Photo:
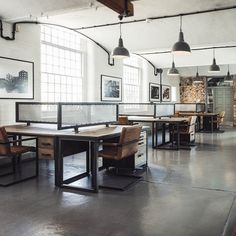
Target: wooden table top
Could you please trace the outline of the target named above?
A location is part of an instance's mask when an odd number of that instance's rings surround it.
[[[179,115],[183,115],[184,117],[184,115],[189,116],[216,116],[220,114],[218,113],[207,113],[199,112],[201,113],[193,112],[185,112],[187,113],[183,112],[180,112]]]
[[[17,125],[5,126],[6,130],[8,134],[14,134],[32,136],[40,136],[61,137],[79,139],[93,140],[111,137],[114,137],[119,136],[124,126],[117,125],[111,125],[108,127],[104,127],[104,125],[100,125],[91,127],[85,127],[79,128],[79,133],[75,133],[73,129],[61,130],[57,130],[57,127],[54,125],[46,125],[44,124],[38,125],[35,124],[30,126],[24,125]],[[148,128],[147,127],[143,127],[143,130]]]
[[[128,116],[128,120],[130,121],[143,122],[150,122],[167,123],[179,123],[183,122],[188,121],[188,118],[179,117],[163,118],[146,117],[144,116]]]

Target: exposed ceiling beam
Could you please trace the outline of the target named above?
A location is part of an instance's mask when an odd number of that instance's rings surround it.
[[[127,17],[132,16],[134,15],[134,11],[133,4],[132,5],[131,0],[96,0],[99,2],[116,12],[120,15]]]

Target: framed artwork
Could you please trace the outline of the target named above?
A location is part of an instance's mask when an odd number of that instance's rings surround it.
[[[154,102],[160,102],[160,85],[155,83],[149,83],[149,101]]]
[[[33,99],[34,97],[34,63],[29,61],[25,61],[12,58],[2,57],[0,57],[0,99]]]
[[[122,82],[121,78],[112,76],[105,75],[101,75],[101,101],[114,101],[118,102],[122,101]]]
[[[167,85],[162,85],[162,101],[165,102],[170,102],[171,100],[171,87]]]

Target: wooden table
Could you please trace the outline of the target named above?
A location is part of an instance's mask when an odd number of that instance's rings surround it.
[[[152,127],[152,147],[155,148],[160,148],[164,146],[166,144],[165,137],[166,124],[170,124],[176,127],[177,133],[177,146],[170,149],[176,149],[177,151],[180,147],[180,140],[179,129],[179,125],[189,120],[187,118],[183,118],[177,117],[178,118],[173,117],[169,118],[156,118],[152,117],[136,116],[128,116],[129,121],[136,122],[142,122],[151,123]],[[162,144],[160,145],[158,145],[158,132],[157,134],[158,128],[158,124],[162,124]]]
[[[55,185],[59,187],[92,192],[98,192],[98,185],[97,176],[98,166],[97,162],[99,143],[104,140],[120,136],[123,126],[112,126],[108,127],[100,126],[81,128],[81,132],[76,133],[72,130],[57,130],[55,126],[49,125],[48,126],[42,125],[27,126],[25,125],[14,125],[10,126],[6,126],[6,130],[8,134],[20,136],[32,136],[43,137],[44,141],[46,137],[52,137],[54,141],[55,171]],[[89,148],[90,157],[91,163],[91,187],[86,188],[82,187],[69,186],[69,184],[74,182],[90,174],[88,167],[85,173],[78,175],[66,180],[63,180],[63,157],[67,155],[71,155],[86,150],[84,149]],[[67,148],[67,144],[72,146],[74,148]],[[79,142],[79,145],[75,145],[75,142]]]
[[[179,116],[193,116],[204,117],[202,118],[207,117],[209,117],[211,120],[211,128],[210,130],[213,134],[214,130],[214,118],[215,118],[220,114],[218,113],[209,113],[199,112],[201,113],[193,112],[183,112],[181,113],[180,111]],[[202,131],[208,131],[206,130],[202,129],[204,130]]]

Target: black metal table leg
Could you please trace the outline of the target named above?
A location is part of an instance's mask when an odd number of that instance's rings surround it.
[[[165,139],[166,135],[166,127],[164,122],[162,125],[162,144],[164,145],[166,142],[166,137]]]
[[[97,178],[98,166],[97,162],[98,156],[98,146],[99,146],[97,142],[91,142],[91,157],[92,167],[91,165],[92,171],[92,187],[95,192],[98,192],[98,183]]]
[[[154,141],[155,132],[154,129],[155,131],[154,122],[152,122],[152,123],[152,148],[156,147],[155,146]]]
[[[180,146],[180,136],[179,129],[179,125],[177,122],[176,126],[177,132],[177,150],[179,150]]]

